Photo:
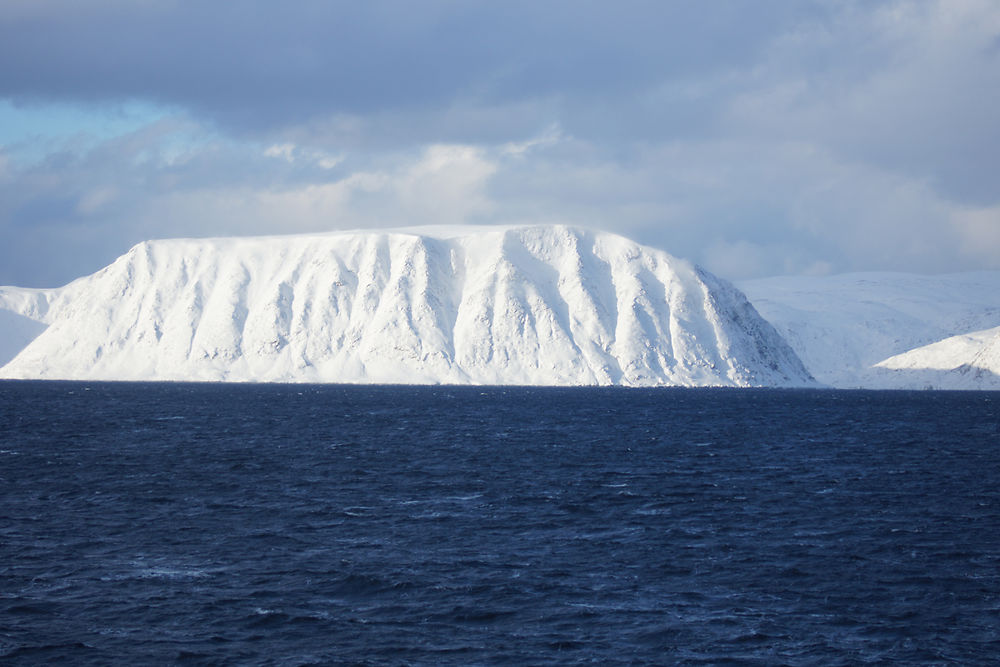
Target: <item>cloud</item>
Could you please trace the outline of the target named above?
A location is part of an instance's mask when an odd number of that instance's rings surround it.
[[[791,243],[780,242],[758,243],[742,240],[731,242],[720,239],[706,246],[702,256],[702,264],[711,270],[732,280],[776,274],[823,275],[831,273],[833,269],[832,263],[825,260],[818,260],[803,253],[802,249]]]
[[[310,0],[280,6],[261,0],[246,0],[237,4],[175,1],[77,3],[70,0],[39,0],[0,8],[0,96],[43,100],[148,99],[185,108],[237,130],[285,127],[322,117],[449,109],[455,105],[491,108],[547,98],[600,102],[610,95],[625,97],[668,79],[692,80],[750,59],[780,28],[813,11],[805,2],[780,2],[752,7],[736,0],[718,0],[708,12],[683,3],[631,0],[614,4],[560,0],[544,3],[515,0],[506,3],[384,0],[362,3],[332,3]]]
[[[1000,168],[1000,126],[995,119],[1000,102],[1000,4],[986,0],[938,0],[855,7],[821,23],[807,24],[775,41],[754,73],[753,85],[730,101],[726,120],[732,132],[780,141],[809,141],[845,158],[901,172],[926,181],[946,195],[983,203],[997,202],[1000,196],[995,175]]]
[[[993,118],[1000,103],[1000,9],[990,0],[801,1],[684,3],[637,0],[628,2],[406,2],[334,3],[306,0],[287,7],[251,0],[235,4],[162,0],[132,1],[13,0],[0,6],[0,120],[15,119],[20,130],[0,133],[0,283],[57,284],[98,268],[139,240],[172,236],[275,233],[434,223],[568,222],[616,231],[697,261],[726,277],[873,269],[944,271],[998,267],[1000,127]]]
[[[1000,269],[1000,206],[956,210],[951,213],[950,220],[960,240],[963,252],[982,266],[991,268]]]
[[[695,141],[638,148],[611,156],[601,145],[568,136],[553,128],[519,142],[490,145],[434,144],[419,149],[358,157],[349,154],[328,169],[321,154],[290,144],[246,145],[176,121],[161,121],[134,133],[104,142],[82,155],[51,155],[41,164],[20,164],[0,179],[0,219],[7,220],[4,235],[44,238],[63,261],[33,268],[34,284],[58,284],[94,270],[139,240],[168,236],[248,235],[433,224],[561,222],[612,230],[707,265],[709,269],[733,279],[781,273],[810,273],[878,268],[891,269],[960,270],[973,260],[981,266],[995,265],[982,238],[988,242],[995,209],[971,209],[938,196],[927,184],[881,169],[843,162],[835,155],[808,145],[726,141]],[[73,256],[70,247],[84,234],[103,239],[104,251]],[[0,260],[0,265],[23,271],[24,265]],[[16,240],[4,253],[23,253]]]
[[[322,152],[303,149],[290,145],[250,146],[192,129],[189,123],[163,121],[132,133],[103,142],[82,153],[54,153],[35,163],[0,161],[7,166],[0,174],[0,234],[11,241],[0,248],[0,284],[57,285],[100,268],[133,244],[147,238],[288,233],[419,224],[461,224],[490,216],[494,206],[485,189],[507,147],[490,150],[467,145],[432,145],[419,150],[345,164]],[[21,261],[26,252],[44,261]]]
[[[274,144],[265,149],[263,154],[267,157],[283,158],[283,159],[291,163],[294,159],[295,145],[287,142],[280,144]]]

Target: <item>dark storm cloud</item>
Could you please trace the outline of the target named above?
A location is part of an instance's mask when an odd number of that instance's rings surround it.
[[[443,141],[475,143],[518,140],[557,121],[566,133],[617,147],[624,142],[653,142],[696,137],[767,135],[778,141],[819,141],[850,159],[872,162],[924,179],[951,195],[983,206],[997,201],[996,180],[986,175],[999,169],[1000,125],[991,120],[1000,101],[1000,54],[995,37],[961,61],[962,42],[914,25],[913,16],[935,12],[946,29],[951,7],[967,9],[976,2],[835,2],[718,0],[708,3],[631,0],[616,3],[575,0],[489,2],[377,0],[369,2],[305,1],[281,4],[262,0],[215,2],[172,0],[11,0],[0,7],[0,96],[20,102],[69,102],[138,99],[180,107],[236,136],[310,132],[315,142],[327,131],[330,145],[381,149]],[[353,118],[349,131],[330,131],[330,119]],[[799,85],[797,94],[782,98],[782,86]],[[749,112],[738,105],[744,95],[752,100]],[[913,71],[896,76],[910,62]]]
[[[554,96],[583,100],[625,96],[668,79],[690,80],[750,61],[768,39],[815,10],[805,2],[713,2],[709,12],[696,3],[634,0],[620,3],[567,1],[483,3],[436,1],[315,2],[78,2],[43,0],[0,9],[0,95],[31,100],[93,100],[111,98],[141,98],[182,106],[244,130],[279,127],[333,114],[364,114],[422,108],[445,109],[460,99],[491,106]]]

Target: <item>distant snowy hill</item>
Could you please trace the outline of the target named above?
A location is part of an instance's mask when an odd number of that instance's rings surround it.
[[[811,385],[813,381],[788,345],[733,286],[686,262],[614,235],[559,226],[528,226],[345,232],[303,236],[143,242],[99,272],[52,291],[0,288],[0,308],[48,326],[0,371],[0,377],[22,378],[578,385]]]
[[[936,373],[924,376],[917,372],[916,365],[930,358],[915,350],[951,337],[1000,326],[1000,272],[972,272],[937,276],[890,273],[861,273],[819,277],[785,277],[746,281],[739,284],[756,308],[787,340],[818,381],[837,387],[916,388],[935,386],[975,389],[984,385],[972,375],[959,373],[946,382],[929,381]],[[954,355],[955,368],[974,362],[973,348],[967,348],[968,355]],[[889,360],[912,350],[916,352],[907,361],[907,369]],[[935,364],[942,362],[935,347]]]
[[[891,378],[894,385],[917,389],[930,387],[943,389],[970,388],[1000,390],[1000,326],[990,329],[956,336],[891,357],[876,365],[876,372]]]

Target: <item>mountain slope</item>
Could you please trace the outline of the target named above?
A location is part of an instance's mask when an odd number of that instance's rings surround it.
[[[738,284],[758,311],[782,334],[818,381],[837,387],[907,388],[913,384],[904,374],[895,374],[876,369],[875,365],[890,357],[953,336],[1000,325],[1000,272],[973,272],[932,276],[895,273],[859,273],[820,277],[783,277],[744,281]]]
[[[31,299],[8,288],[8,308],[47,323],[49,327],[0,372],[0,377],[29,378],[512,384],[731,385],[807,385],[813,382],[790,348],[735,288],[690,264],[618,236],[558,226],[441,228],[261,238],[157,241],[139,244],[106,268],[58,290],[40,291]]]
[[[0,368],[12,359],[33,340],[47,328],[43,322],[48,305],[47,300],[51,291],[8,287],[0,287]]]
[[[963,388],[986,389],[1000,389],[1000,326],[989,329],[951,337],[889,358],[876,365],[876,372],[895,379],[904,378],[908,388],[919,389],[930,387],[945,389]]]
[[[35,338],[45,330],[45,325],[39,322],[7,310],[0,310],[0,367],[12,359]]]

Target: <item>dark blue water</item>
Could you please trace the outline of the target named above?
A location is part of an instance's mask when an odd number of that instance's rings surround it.
[[[27,383],[0,382],[0,662],[15,664],[212,663],[316,664],[735,663],[742,664],[995,663],[1000,650],[1000,394],[738,390],[517,389]]]

